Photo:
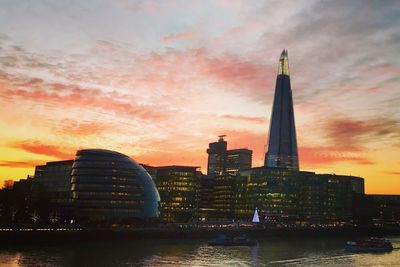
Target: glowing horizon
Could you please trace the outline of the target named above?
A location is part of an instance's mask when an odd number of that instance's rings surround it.
[[[300,170],[365,177],[366,193],[400,194],[400,109],[400,55],[397,50],[400,39],[400,2],[381,6],[372,1],[354,1],[340,4],[323,1],[295,1],[289,5],[276,1],[239,1],[171,1],[167,2],[145,1],[109,1],[59,3],[3,1],[0,5],[4,11],[0,19],[0,143],[0,184],[9,179],[17,180],[33,174],[35,166],[49,161],[73,159],[76,151],[85,148],[103,148],[117,151],[130,156],[138,162],[151,165],[184,165],[199,166],[206,172],[208,143],[216,141],[219,134],[227,134],[228,149],[243,148],[253,149],[253,166],[263,165],[270,116],[280,53],[285,47],[290,53],[290,70],[299,153]]]

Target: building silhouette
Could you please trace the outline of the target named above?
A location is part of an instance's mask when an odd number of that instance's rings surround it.
[[[227,135],[220,135],[218,141],[216,142],[209,143],[209,148],[207,149],[208,159],[207,171],[207,175],[212,176],[223,175],[228,174],[235,175],[239,172],[243,170],[250,169],[252,165],[252,150],[246,149],[246,148],[227,150],[227,141],[224,139]]]
[[[279,62],[279,67],[276,82],[275,92],[271,117],[270,124],[268,144],[268,149],[265,156],[265,161],[264,165],[267,167],[274,167],[292,170],[299,170],[298,152],[297,145],[295,124],[292,94],[290,82],[288,56],[287,50],[284,49],[281,54]]]
[[[208,158],[207,171],[207,175],[219,175],[224,173],[226,168],[225,164],[226,162],[227,143],[224,139],[225,135],[220,135],[218,140],[217,142],[213,142],[209,144],[209,148],[207,150]]]

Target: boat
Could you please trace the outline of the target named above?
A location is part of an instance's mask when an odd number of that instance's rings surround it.
[[[345,251],[350,252],[391,252],[393,249],[392,243],[388,239],[378,238],[366,238],[368,239],[364,239],[355,241],[347,241],[345,245]]]
[[[221,235],[216,238],[208,241],[208,245],[211,246],[255,246],[258,244],[257,240],[244,236],[236,237],[228,237],[224,235]]]

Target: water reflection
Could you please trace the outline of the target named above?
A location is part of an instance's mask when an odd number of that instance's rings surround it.
[[[317,239],[287,238],[269,238],[259,240],[259,246],[251,247],[208,247],[205,240],[148,240],[116,243],[116,242],[69,244],[53,246],[23,246],[11,248],[0,248],[0,266],[87,266],[178,266],[189,266],[193,267],[200,266],[314,266],[346,266],[350,265],[357,266],[377,266],[381,265],[390,266],[398,266],[400,251],[396,250],[390,253],[378,254],[349,254],[344,252],[343,245],[346,240],[342,238],[329,239],[321,238]],[[400,237],[391,237],[394,247],[400,247]]]

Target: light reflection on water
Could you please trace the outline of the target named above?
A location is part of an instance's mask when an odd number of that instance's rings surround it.
[[[0,266],[139,266],[166,267],[173,266],[179,267],[188,266],[192,267],[201,266],[339,266],[400,266],[400,250],[395,250],[391,253],[375,254],[350,254],[343,252],[344,238],[320,238],[306,239],[300,237],[296,238],[266,238],[259,240],[259,247],[210,247],[206,245],[206,240],[138,240],[127,242],[82,243],[82,244],[16,246],[11,248],[7,247],[3,244],[0,250]],[[400,236],[396,237],[389,237],[395,247],[400,247]]]

